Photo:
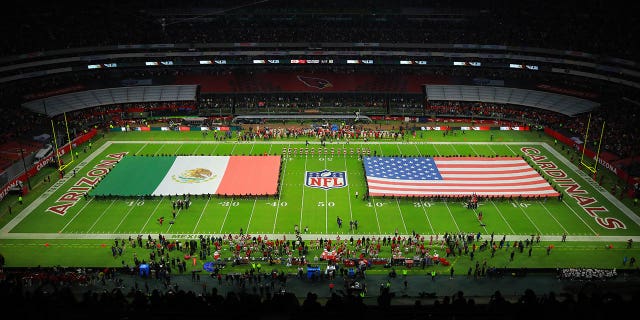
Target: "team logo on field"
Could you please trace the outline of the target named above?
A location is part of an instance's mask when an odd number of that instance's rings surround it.
[[[341,188],[347,186],[347,180],[345,171],[341,172],[337,172],[326,170],[315,172],[306,171],[305,185],[309,187],[315,188],[319,188],[327,190],[335,188]]]
[[[175,181],[181,183],[189,183],[189,184],[206,182],[214,179],[218,176],[211,171],[211,170],[203,168],[198,168],[194,169],[190,169],[184,171],[178,175],[173,175],[172,178]]]
[[[320,78],[309,77],[303,76],[297,76],[298,79],[306,85],[310,87],[316,88],[321,90],[333,86],[331,82],[328,80]]]

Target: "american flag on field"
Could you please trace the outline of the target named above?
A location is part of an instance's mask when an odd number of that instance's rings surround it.
[[[540,196],[557,196],[558,192],[530,166],[520,157],[497,157],[493,158],[481,157],[364,157],[364,163],[369,192],[369,196],[468,196],[474,194],[478,196],[521,196],[525,197]]]

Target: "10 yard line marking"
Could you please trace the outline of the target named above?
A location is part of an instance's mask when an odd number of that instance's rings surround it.
[[[164,199],[164,196],[162,196],[160,200],[156,206],[147,219],[147,220],[140,230],[139,233],[143,233],[144,230],[148,224],[149,220],[150,222],[151,217],[155,215],[155,213],[160,205]]]
[[[251,214],[246,228],[246,229],[245,233],[249,234],[249,229],[252,219],[255,210],[257,199],[256,197],[254,200],[253,208],[252,206]]]

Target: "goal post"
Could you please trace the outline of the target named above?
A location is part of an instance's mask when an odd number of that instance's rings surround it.
[[[70,136],[67,118],[65,113],[63,113],[64,125],[64,130],[66,134],[67,140],[69,144],[69,152],[71,156],[71,160],[64,164],[61,158],[61,154],[59,151],[60,147],[58,143],[58,137],[56,127],[56,123],[53,118],[51,121],[52,129],[54,145],[56,158],[59,171],[62,171],[74,162],[75,158],[73,141]]]
[[[589,132],[591,124],[591,113],[588,119],[584,142],[581,155],[580,164],[585,168],[591,172],[595,177],[597,173],[597,166],[599,162],[599,158],[603,139],[605,126],[605,122],[602,123],[601,131],[599,137],[597,141],[597,147],[595,155],[594,162],[593,163],[589,163],[585,160],[590,158],[587,156],[585,157],[585,152],[587,148],[589,140]]]

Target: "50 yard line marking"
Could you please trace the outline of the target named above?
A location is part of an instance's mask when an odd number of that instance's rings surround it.
[[[328,233],[328,190],[325,190],[325,206],[324,204],[325,210],[325,233]],[[324,158],[324,168],[326,171],[327,167],[327,155],[325,155]],[[305,169],[306,167],[306,161],[305,163]]]

